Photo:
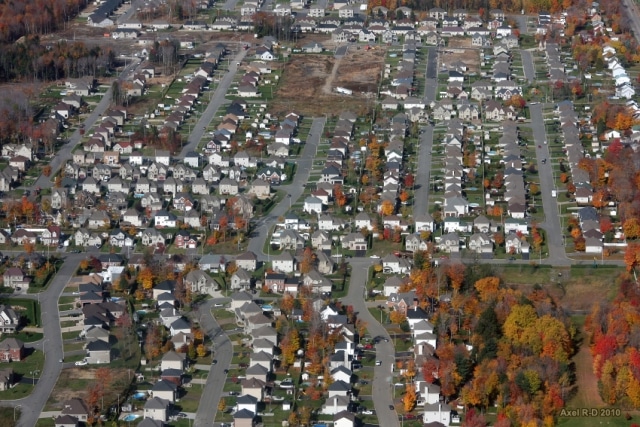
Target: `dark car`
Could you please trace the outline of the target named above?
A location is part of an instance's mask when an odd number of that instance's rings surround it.
[[[224,371],[224,374],[228,374],[229,370],[230,369],[224,369],[223,373]]]
[[[217,360],[215,359],[212,360],[212,365],[216,365],[217,364]]]
[[[389,409],[393,411],[394,409],[395,411],[394,405],[389,405]]]

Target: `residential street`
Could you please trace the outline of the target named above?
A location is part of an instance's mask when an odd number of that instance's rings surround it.
[[[30,188],[34,190],[37,186],[42,189],[52,187],[53,183],[50,178],[55,176],[60,168],[66,164],[72,157],[72,151],[80,141],[82,136],[78,128],[71,136],[65,145],[60,148],[50,162],[51,169],[51,173],[50,177],[40,176]],[[111,105],[111,86],[107,91],[87,118],[83,122],[85,131],[91,129],[94,124]],[[131,63],[121,72],[121,76],[124,76],[138,66],[140,59],[134,58]]]
[[[243,49],[239,49],[238,53],[229,62],[228,70],[223,77],[216,88],[209,103],[189,137],[187,143],[183,148],[178,158],[183,159],[187,153],[191,151],[195,151],[202,138],[207,127],[215,115],[226,100],[225,98],[238,69],[237,63],[241,62],[246,55],[247,51]]]
[[[553,141],[547,141],[546,130],[543,115],[543,104],[529,105],[531,120],[531,126],[533,131],[534,143],[536,148],[538,175],[540,182],[541,197],[546,220],[539,225],[546,231],[546,240],[548,243],[549,251],[548,262],[554,265],[570,265],[571,261],[566,254],[563,245],[563,231],[561,227],[558,211],[557,199],[552,197],[551,192],[555,187],[553,179],[552,161],[547,161],[543,164],[542,159],[550,159],[549,146],[545,142],[551,143]],[[547,258],[544,253],[537,258]],[[531,257],[536,259],[536,254],[532,252]],[[539,199],[535,202],[539,203]]]
[[[527,80],[531,83],[533,83],[535,79],[535,68],[531,51],[529,50],[521,50],[522,63],[524,75]]]
[[[9,407],[21,406],[21,415],[18,425],[20,427],[34,427],[57,381],[63,366],[60,362],[63,357],[62,340],[58,309],[58,300],[60,295],[70,279],[75,273],[81,260],[85,258],[86,254],[67,254],[65,262],[51,282],[46,291],[39,294],[28,294],[23,298],[38,299],[41,305],[41,318],[45,339],[32,345],[40,349],[44,348],[45,354],[45,361],[43,370],[32,393],[27,397],[17,400],[3,400],[0,405]]]
[[[248,245],[248,250],[256,254],[259,260],[263,261],[268,260],[268,255],[263,253],[263,249],[271,227],[277,222],[277,218],[284,215],[289,211],[291,206],[302,196],[305,186],[308,182],[313,163],[325,124],[326,118],[314,118],[307,140],[300,156],[296,161],[297,168],[291,184],[279,186],[279,190],[284,190],[287,194],[283,200],[272,209],[269,215],[259,219],[254,222],[255,226],[251,239]]]
[[[386,338],[389,342],[381,341],[376,345],[376,360],[380,360],[383,364],[374,367],[374,377],[372,386],[372,398],[375,406],[376,414],[380,426],[389,427],[399,426],[398,415],[395,410],[390,410],[389,405],[393,404],[392,395],[392,373],[395,366],[395,350],[389,335],[384,326],[369,313],[365,299],[366,283],[368,276],[368,270],[373,263],[370,258],[350,258],[351,275],[348,295],[340,300],[346,305],[352,305],[359,319],[366,321],[369,334],[373,337],[378,337]]]
[[[199,321],[201,326],[206,333],[213,341],[214,356],[218,363],[211,366],[196,414],[194,425],[197,426],[209,427],[213,426],[217,412],[218,406],[227,377],[224,370],[229,368],[233,354],[233,347],[228,337],[220,327],[212,315],[211,310],[216,299],[209,299],[197,308],[196,313],[193,319]]]

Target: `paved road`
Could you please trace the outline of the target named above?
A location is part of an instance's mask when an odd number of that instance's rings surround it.
[[[546,130],[543,115],[543,106],[540,104],[529,106],[531,118],[531,124],[536,150],[538,173],[542,198],[543,208],[545,215],[545,221],[539,225],[545,229],[549,250],[549,260],[556,265],[568,265],[572,262],[566,255],[563,245],[562,231],[558,212],[557,199],[551,196],[551,190],[555,189],[552,172],[552,166],[549,160],[545,164],[541,163],[543,159],[550,159],[548,145],[543,143],[547,140]],[[535,254],[532,254],[532,258],[535,258]]]
[[[255,228],[253,232],[253,236],[248,245],[248,249],[257,255],[261,261],[268,260],[268,255],[263,253],[264,245],[270,229],[276,223],[277,218],[287,213],[292,205],[300,198],[304,190],[304,187],[308,182],[313,162],[316,156],[317,150],[323,131],[326,119],[324,118],[315,118],[312,123],[311,128],[302,153],[297,160],[297,168],[291,184],[283,185],[278,189],[286,191],[287,195],[279,204],[274,207],[268,216],[258,219],[254,224]]]
[[[429,183],[430,179],[430,173],[432,161],[433,137],[433,126],[429,125],[421,128],[422,134],[419,139],[420,143],[417,161],[417,172],[415,178],[414,201],[414,215],[423,215],[428,213]]]
[[[528,33],[528,29],[527,20],[528,16],[526,15],[519,14],[515,15],[509,15],[508,18],[512,19],[517,22],[518,31],[519,29],[521,35],[524,35]]]
[[[81,260],[87,255],[84,254],[68,254],[64,263],[50,284],[46,291],[36,295],[32,294],[20,297],[39,300],[41,305],[41,317],[44,335],[44,339],[32,345],[45,352],[45,360],[44,367],[33,392],[26,398],[15,400],[3,400],[0,405],[13,407],[21,405],[21,417],[18,424],[19,427],[32,427],[36,424],[39,414],[43,409],[57,381],[63,366],[60,361],[63,357],[62,340],[58,309],[58,299],[64,288],[77,269]]]
[[[535,68],[532,55],[530,50],[521,50],[522,64],[523,65],[524,77],[530,82],[528,83],[533,83],[536,77]]]
[[[629,18],[630,25],[636,39],[640,42],[640,12],[637,5],[634,0],[622,0],[623,9],[620,11]]]
[[[242,61],[247,52],[246,50],[240,49],[234,58],[230,60],[228,70],[217,86],[207,107],[198,121],[195,127],[189,136],[188,142],[183,148],[180,154],[179,158],[184,158],[187,153],[191,151],[195,151],[203,136],[206,128],[210,123],[216,113],[226,100],[225,97],[236,73],[238,68],[237,63]]]
[[[82,138],[79,128],[71,136],[66,144],[58,150],[55,156],[49,164],[51,167],[51,177],[55,176],[61,167],[65,165],[72,157],[72,151]],[[84,129],[88,130],[92,128],[94,124],[100,117],[111,105],[111,99],[112,93],[110,86],[100,101],[84,122]],[[49,188],[54,185],[50,178],[41,175],[31,187],[33,190],[37,187],[44,188]],[[121,73],[121,78],[125,77],[140,63],[140,59],[134,58],[130,64],[125,67]]]
[[[214,425],[214,421],[218,410],[218,403],[222,395],[222,391],[227,380],[227,375],[223,372],[230,367],[233,353],[233,346],[225,332],[220,327],[212,315],[211,310],[217,299],[210,299],[198,307],[193,318],[198,320],[202,328],[213,342],[215,357],[217,364],[212,366],[207,377],[205,387],[195,417],[195,426],[204,426],[209,427]]]
[[[376,346],[376,359],[382,362],[380,366],[375,366],[372,387],[372,396],[379,425],[387,427],[399,426],[398,413],[388,407],[394,403],[392,397],[392,374],[395,364],[395,350],[387,330],[369,312],[364,298],[366,290],[366,281],[368,277],[368,270],[372,264],[372,260],[365,258],[353,258],[348,261],[352,268],[348,295],[341,300],[343,304],[352,305],[359,318],[366,322],[369,333],[374,337],[378,336],[387,338],[389,342],[381,341]]]
[[[224,4],[222,7],[223,10],[230,11],[235,10],[238,0],[225,0]]]

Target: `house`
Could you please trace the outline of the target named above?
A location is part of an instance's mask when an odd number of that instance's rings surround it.
[[[160,380],[156,382],[151,390],[151,394],[153,398],[159,398],[167,401],[171,403],[174,403],[177,396],[177,385],[172,382],[164,380]]]
[[[241,395],[254,397],[258,402],[262,402],[264,399],[265,387],[266,383],[264,381],[254,378],[250,379],[245,379],[241,381]]]
[[[321,409],[321,413],[327,415],[335,415],[342,412],[347,410],[349,406],[350,402],[350,396],[335,396],[327,399],[325,403]]]
[[[175,228],[177,224],[177,218],[174,214],[163,209],[161,209],[155,213],[154,218],[154,224],[155,228]]]
[[[248,290],[251,285],[251,275],[245,270],[239,267],[234,273],[231,278],[231,284],[230,288],[233,290]]]
[[[0,305],[0,332],[11,333],[15,332],[20,323],[20,317],[16,313],[14,309],[7,305]]]
[[[109,364],[111,361],[111,345],[101,340],[96,340],[87,344],[86,348],[88,355],[86,359],[89,364]]]
[[[285,273],[292,273],[295,271],[296,263],[294,257],[288,252],[286,251],[279,255],[272,256],[272,266],[273,270]]]
[[[430,423],[439,423],[445,426],[449,426],[451,423],[451,408],[448,404],[437,402],[439,403],[427,404],[424,405],[424,410],[423,421],[425,424]]]
[[[460,248],[460,236],[456,233],[452,232],[444,235],[440,238],[440,242],[438,244],[438,249],[443,252],[450,253],[455,253],[459,252]]]
[[[356,215],[355,220],[355,228],[358,230],[362,230],[363,228],[370,229],[372,228],[372,222],[370,217],[367,213],[363,212],[361,212]]]
[[[150,419],[164,422],[168,420],[168,416],[170,401],[159,397],[153,397],[145,402],[144,407],[144,417]]]
[[[410,263],[407,259],[398,257],[392,254],[389,254],[382,259],[383,272],[387,273],[402,274],[408,273],[411,267]]]
[[[220,182],[218,189],[220,195],[234,195],[238,194],[239,190],[238,182],[229,178],[224,177]]]
[[[468,248],[475,253],[484,254],[493,252],[493,243],[491,239],[487,234],[481,232],[479,233],[475,233],[469,237]]]
[[[360,233],[350,233],[341,237],[341,243],[343,248],[355,251],[366,251],[368,247],[367,239]]]
[[[405,250],[409,252],[424,251],[428,250],[428,242],[421,238],[419,234],[412,234],[405,239]]]
[[[192,293],[201,294],[207,294],[211,295],[217,286],[217,283],[208,275],[201,270],[190,270],[184,278],[184,284],[190,288]]]
[[[233,427],[255,427],[255,418],[256,412],[246,409],[242,409],[237,411],[233,414]]]
[[[54,423],[55,427],[77,427],[79,426],[79,422],[77,418],[67,415],[59,415],[54,419]]]
[[[346,410],[342,410],[334,415],[334,419],[333,426],[336,427],[354,427],[357,425],[356,422],[355,414]]]
[[[238,255],[235,259],[235,263],[238,268],[246,269],[244,270],[248,271],[255,271],[258,266],[258,262],[257,257],[252,251],[248,251]]]
[[[313,196],[308,196],[304,202],[303,211],[310,214],[317,214],[322,212],[323,206],[322,200],[318,198]]]
[[[27,277],[21,269],[17,267],[10,267],[4,272],[3,277],[3,283],[5,287],[10,287],[14,289],[21,288],[28,288],[31,281],[31,279]]]
[[[63,407],[61,411],[61,415],[67,415],[73,417],[82,422],[87,422],[90,414],[89,408],[82,398],[73,398],[68,400],[63,403]]]
[[[25,354],[24,343],[16,338],[7,338],[0,342],[0,362],[19,362],[24,358]]]

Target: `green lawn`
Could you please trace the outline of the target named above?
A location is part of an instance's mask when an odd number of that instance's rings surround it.
[[[19,378],[24,377],[32,378],[32,371],[42,371],[44,363],[44,356],[42,352],[38,351],[34,351],[23,360],[15,363],[11,363],[6,366],[12,368],[14,372]],[[33,388],[33,384],[28,384],[20,383],[10,390],[0,391],[0,400],[13,400],[22,398],[30,394]]]
[[[20,340],[27,343],[38,341],[43,338],[43,334],[35,332],[23,332],[25,331],[13,334],[3,334],[2,338],[4,339],[12,337]]]

